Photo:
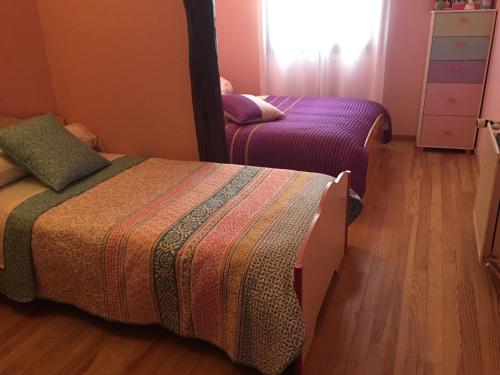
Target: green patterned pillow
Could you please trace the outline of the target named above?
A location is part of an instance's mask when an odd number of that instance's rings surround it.
[[[23,166],[39,179],[56,191],[60,191],[73,182],[110,165],[110,162],[75,137],[60,125],[56,118],[51,113],[43,116],[37,117],[0,130],[0,148],[5,152],[18,164]]]

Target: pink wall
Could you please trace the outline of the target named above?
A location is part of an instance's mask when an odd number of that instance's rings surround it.
[[[232,82],[237,92],[252,94],[260,94],[260,4],[260,0],[216,0],[216,10],[219,50],[220,74]]]
[[[429,30],[430,12],[434,4],[434,0],[412,2],[398,1],[391,1],[391,7],[389,25],[387,67],[385,81],[384,104],[390,111],[393,117],[394,133],[398,135],[415,135],[418,120],[418,116]],[[216,0],[218,18],[217,23],[218,30],[221,74],[227,76],[233,83],[237,92],[255,92],[260,94],[260,63],[259,56],[260,0]]]
[[[423,81],[430,26],[430,11],[433,7],[433,0],[411,2],[397,1],[391,2],[388,36],[384,96],[383,103],[391,114],[394,128],[394,135],[415,136],[417,128]]]
[[[56,100],[51,80],[37,8],[36,0],[0,0],[0,85],[2,92],[0,96],[0,115],[8,115],[22,117],[48,112],[56,112]]]
[[[109,152],[192,160],[198,157],[190,84],[187,26],[182,1],[148,0],[89,0],[81,1],[37,0],[47,53],[60,114],[70,121],[82,122],[100,137]]]
[[[484,100],[483,107],[482,117],[496,121],[500,121],[500,17],[497,18],[496,27],[493,48],[492,48],[490,64],[488,74],[488,78]]]

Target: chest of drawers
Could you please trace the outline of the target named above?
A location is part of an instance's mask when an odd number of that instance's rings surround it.
[[[470,150],[474,149],[476,137],[476,120],[479,116],[482,100],[496,16],[496,10],[477,10],[473,11],[432,11],[430,39],[429,43],[417,134],[417,147],[422,148],[445,148]]]

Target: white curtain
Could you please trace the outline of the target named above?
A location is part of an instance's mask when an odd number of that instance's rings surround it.
[[[356,97],[381,101],[383,92],[389,0],[262,0],[262,37],[261,84],[264,94],[307,96],[341,96]]]

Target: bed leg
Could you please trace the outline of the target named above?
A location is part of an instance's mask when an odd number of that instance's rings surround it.
[[[465,149],[465,154],[470,155],[473,153],[473,150],[467,149],[466,151]]]
[[[417,152],[424,152],[424,147],[419,147],[417,146],[416,148]]]

